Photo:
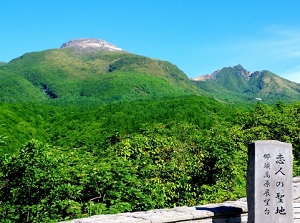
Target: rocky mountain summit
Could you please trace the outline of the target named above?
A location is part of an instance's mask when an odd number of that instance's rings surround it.
[[[73,48],[78,49],[84,51],[121,51],[125,52],[124,50],[114,45],[103,40],[90,38],[81,38],[79,39],[74,39],[62,44],[61,48]]]
[[[231,67],[227,67],[235,71],[232,73],[235,73],[240,76],[246,79],[249,79],[253,77],[256,77],[262,72],[260,71],[251,72],[245,69],[240,65],[236,65],[236,66]],[[194,78],[192,78],[192,80],[199,81],[211,80],[215,80],[221,77],[219,76],[222,75],[222,70],[217,70],[210,74],[208,74]]]

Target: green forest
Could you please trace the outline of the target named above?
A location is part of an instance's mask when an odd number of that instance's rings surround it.
[[[200,96],[180,96],[182,97],[117,102],[105,104],[90,101],[70,102],[55,102],[15,103],[1,102],[0,110],[0,222],[54,222],[96,215],[138,211],[187,205],[191,206],[237,199],[246,196],[246,184],[247,150],[249,143],[258,140],[275,140],[292,143],[294,159],[294,175],[299,175],[300,147],[300,103],[287,104],[280,102],[270,105],[257,102],[235,105],[220,102],[208,97]]]
[[[139,211],[180,206],[192,206],[238,199],[246,195],[247,150],[250,143],[257,140],[269,139],[292,143],[294,155],[294,174],[298,175],[300,155],[299,149],[300,107],[299,99],[300,86],[268,71],[256,72],[253,78],[241,65],[220,69],[214,78],[201,82],[191,80],[175,65],[169,62],[124,52],[86,51],[73,48],[66,48],[27,53],[0,67],[0,222],[56,222],[95,215]],[[258,96],[264,99],[259,102],[255,101]]]

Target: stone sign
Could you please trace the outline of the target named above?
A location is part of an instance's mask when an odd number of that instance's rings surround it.
[[[293,201],[292,170],[292,145],[290,144],[272,140],[264,140],[260,141],[257,141],[249,145],[248,152],[247,188],[248,216],[248,223],[261,223],[265,222],[272,223],[291,223],[294,221],[293,216]]]

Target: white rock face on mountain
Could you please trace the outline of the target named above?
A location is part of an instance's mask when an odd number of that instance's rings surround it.
[[[99,39],[83,38],[81,39],[75,39],[62,44],[61,48],[71,48],[80,49],[84,51],[124,51],[124,50],[116,46],[105,41]]]

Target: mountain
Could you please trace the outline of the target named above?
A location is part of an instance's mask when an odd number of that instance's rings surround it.
[[[95,101],[102,103],[109,103],[119,101],[125,101],[144,100],[162,98],[169,98],[187,95],[206,95],[222,101],[231,103],[240,102],[249,102],[259,100],[269,103],[280,101],[290,102],[300,100],[300,85],[285,79],[267,70],[251,72],[239,65],[232,67],[225,67],[210,74],[191,79],[175,65],[169,62],[134,54],[103,40],[85,38],[72,40],[62,44],[60,48],[27,53],[7,63],[0,63],[0,102],[16,102],[21,101],[25,102],[48,101],[56,102]]]
[[[233,67],[225,67],[210,74],[202,76],[192,79],[192,80],[198,87],[206,92],[210,95],[225,101],[246,101],[261,100],[266,102],[283,101],[295,101],[300,99],[300,85],[296,83],[283,78],[267,70],[251,72],[243,68],[240,64]]]
[[[77,49],[79,53],[80,52],[88,52],[107,51],[111,51],[118,52],[122,51],[126,52],[124,50],[114,45],[103,40],[97,39],[85,38],[81,38],[83,39],[78,39],[72,40],[62,44],[61,48],[70,48]]]
[[[61,48],[28,53],[21,56],[0,67],[0,101],[41,101],[52,100],[61,101],[96,100],[104,103],[108,102],[182,96],[201,92],[201,90],[192,84],[188,77],[179,69],[174,65],[169,62],[150,58],[130,53],[114,45],[102,40],[92,39],[77,39],[62,44]]]

